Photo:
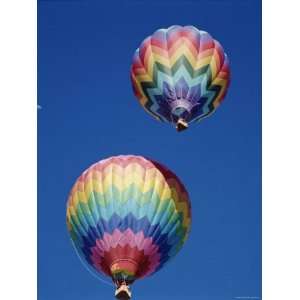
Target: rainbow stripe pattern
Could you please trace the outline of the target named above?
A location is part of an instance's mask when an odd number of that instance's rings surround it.
[[[89,168],[79,177],[71,190],[67,204],[67,225],[69,232],[77,251],[83,260],[95,270],[110,277],[116,282],[124,280],[129,284],[136,280],[150,275],[162,268],[180,250],[187,238],[191,223],[191,209],[187,191],[175,174],[157,162],[138,156],[129,155],[113,157],[100,161]]]
[[[158,120],[165,122],[176,123],[180,118],[184,120],[188,123],[197,122],[214,112],[224,98],[228,89],[230,73],[227,55],[224,52],[222,46],[207,33],[192,26],[172,26],[166,29],[159,29],[152,35],[146,38],[135,52],[131,68],[131,79],[134,92],[141,105],[148,112]]]

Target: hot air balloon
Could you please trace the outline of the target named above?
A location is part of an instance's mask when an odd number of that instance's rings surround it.
[[[67,226],[74,245],[82,260],[95,271],[110,277],[116,286],[115,296],[119,299],[128,299],[132,296],[129,287],[135,280],[144,278],[160,270],[180,250],[187,238],[190,230],[191,218],[191,209],[187,191],[176,175],[161,164],[139,156],[127,155],[113,157],[99,161],[87,169],[76,181],[70,193],[67,204]]]
[[[152,35],[146,38],[135,52],[131,68],[131,79],[134,92],[137,98],[146,111],[158,120],[174,124],[179,132],[180,131],[187,128],[189,123],[197,122],[213,113],[220,104],[224,98],[229,84],[230,71],[229,70],[228,58],[219,42],[213,39],[207,32],[199,30],[193,26],[172,26],[166,29],[159,29]]]

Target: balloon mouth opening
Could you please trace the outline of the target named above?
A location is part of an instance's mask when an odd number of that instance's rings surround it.
[[[113,262],[110,267],[111,276],[116,285],[120,285],[125,282],[127,285],[131,284],[135,281],[139,266],[137,262],[131,259],[118,259]]]
[[[179,99],[170,103],[171,105],[171,119],[174,124],[176,124],[176,130],[179,132],[184,130],[188,128],[188,120],[190,119],[193,106],[190,102],[184,99]]]
[[[189,101],[185,99],[181,98],[180,99],[174,100],[169,102],[171,108],[172,114],[173,114],[177,113],[175,112],[181,109],[187,111],[189,113],[190,113],[193,107],[193,104]]]

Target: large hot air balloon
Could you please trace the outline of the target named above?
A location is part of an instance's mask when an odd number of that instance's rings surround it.
[[[191,217],[190,203],[187,191],[175,174],[157,162],[138,156],[128,155],[108,158],[92,165],[78,178],[71,191],[67,204],[67,225],[71,238],[76,249],[83,261],[97,272],[111,277],[117,288],[115,295],[118,299],[128,299],[132,296],[129,287],[134,281],[148,276],[158,271],[181,249],[190,231]]]
[[[229,70],[228,58],[219,42],[213,39],[207,32],[199,30],[192,26],[172,26],[166,29],[159,29],[152,35],[146,38],[135,52],[131,68],[131,80],[135,94],[143,108],[158,120],[174,124],[179,132],[180,131],[187,128],[189,123],[197,122],[213,113],[224,98],[229,84],[229,79],[230,75]]]

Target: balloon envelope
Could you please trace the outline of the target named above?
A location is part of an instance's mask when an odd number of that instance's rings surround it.
[[[139,278],[146,277],[162,268],[180,249],[187,238],[190,229],[191,219],[190,204],[187,191],[175,174],[157,162],[138,156],[129,155],[113,157],[101,161],[91,166],[78,178],[71,191],[67,205],[67,224],[71,237],[78,252],[85,262],[95,270],[112,278],[115,283],[125,281],[127,285]]]
[[[214,112],[224,98],[229,84],[229,69],[228,58],[219,42],[213,39],[207,32],[199,30],[195,27],[191,26],[172,26],[166,29],[159,29],[152,35],[146,38],[135,52],[131,68],[131,79],[134,92],[140,103],[152,116],[161,121],[173,123],[178,125],[183,124],[187,127],[189,123],[199,121]]]

